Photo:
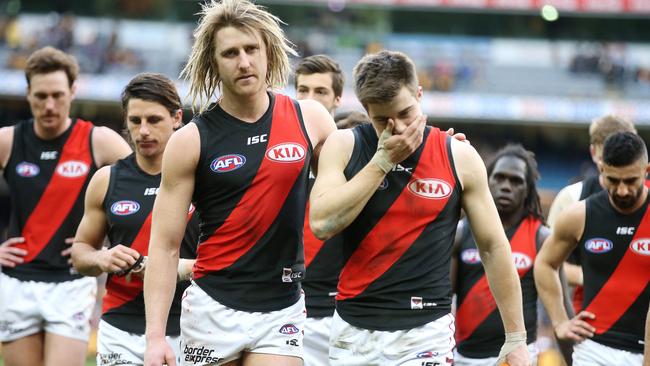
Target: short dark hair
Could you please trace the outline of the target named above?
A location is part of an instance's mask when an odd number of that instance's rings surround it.
[[[647,149],[643,139],[636,134],[631,132],[619,132],[611,135],[605,140],[603,151],[603,162],[609,166],[620,167],[631,165],[643,158],[647,161]]]
[[[295,87],[298,88],[298,75],[306,75],[326,73],[330,73],[332,80],[332,87],[335,97],[341,97],[344,85],[344,77],[339,64],[327,55],[320,54],[307,57],[303,59],[296,65],[295,72]]]
[[[411,59],[405,54],[400,52],[384,50],[378,53],[364,56],[353,69],[354,81],[354,88],[358,99],[365,108],[370,104],[390,102],[400,91],[402,87],[406,87],[415,96],[418,91],[418,80],[415,65]]]
[[[31,79],[34,75],[41,74],[46,74],[58,71],[64,71],[67,76],[69,86],[73,85],[77,78],[79,73],[79,66],[76,59],[73,56],[53,47],[47,46],[33,52],[28,58],[26,62],[25,75],[28,86],[31,86]]]
[[[140,73],[134,77],[124,89],[121,96],[122,105],[124,113],[126,112],[129,100],[135,98],[157,103],[163,106],[172,114],[182,108],[182,104],[176,88],[173,82],[167,76],[157,73]]]
[[[524,207],[527,213],[540,220],[544,221],[539,194],[537,190],[536,183],[540,179],[540,175],[534,153],[525,149],[521,144],[508,144],[496,152],[487,167],[487,175],[490,176],[494,170],[497,162],[504,157],[514,157],[520,159],[525,162],[526,168],[525,176],[528,189],[524,203]]]

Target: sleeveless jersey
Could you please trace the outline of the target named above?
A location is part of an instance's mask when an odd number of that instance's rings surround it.
[[[307,197],[308,174],[312,151],[298,103],[285,95],[269,93],[270,105],[264,115],[254,123],[246,123],[228,114],[217,105],[212,105],[210,109],[193,120],[200,134],[201,151],[197,167],[193,200],[201,219],[201,233],[197,262],[194,268],[194,281],[211,297],[226,306],[241,311],[272,311],[284,309],[300,299],[300,281],[304,276],[303,229]]]
[[[92,123],[73,118],[70,127],[60,136],[52,140],[42,140],[35,134],[33,120],[20,123],[15,126],[11,155],[3,174],[10,188],[12,204],[12,210],[8,236],[12,237],[25,236],[25,242],[14,246],[28,251],[23,263],[13,268],[2,268],[4,274],[25,281],[60,282],[80,278],[67,262],[68,258],[61,256],[61,252],[70,246],[64,239],[74,237],[79,223],[83,215],[84,194],[89,181],[97,168],[94,163],[91,144]]]
[[[144,256],[148,255],[148,250],[151,227],[151,214],[162,175],[150,175],[140,169],[136,162],[135,153],[126,158],[118,161],[111,169],[109,184],[103,204],[108,226],[107,234],[111,248],[120,244],[130,247]],[[129,282],[125,276],[109,275],[106,284],[106,293],[103,299],[102,310],[102,319],[121,330],[137,334],[145,334],[145,310],[143,294],[143,279],[136,275],[132,275]],[[189,208],[187,228],[180,249],[180,258],[196,258],[196,249],[198,241],[198,221],[193,206]],[[167,335],[179,335],[180,331],[181,296],[189,281],[178,282],[167,324]]]
[[[595,175],[597,176],[592,176],[587,178],[583,180],[582,184],[582,188],[579,200],[583,200],[596,193],[600,192],[604,189],[600,184],[599,179],[599,175]]]
[[[337,288],[339,275],[342,265],[342,247],[343,243],[340,235],[337,235],[325,241],[321,241],[315,237],[309,225],[309,204],[308,206],[304,226],[304,242],[306,274],[305,279],[302,284],[305,295],[306,308],[308,317],[320,318],[333,316],[335,308],[335,296]],[[314,182],[313,178],[310,174],[309,187],[310,192]]]
[[[426,127],[423,142],[416,151],[387,174],[383,182],[351,225],[343,231],[344,266],[340,274],[337,298],[337,312],[346,322],[361,328],[386,331],[405,330],[423,325],[449,313],[451,301],[451,287],[449,271],[452,246],[460,213],[461,186],[456,175],[451,150],[451,138],[436,128]],[[373,126],[369,124],[354,128],[355,144],[350,160],[345,170],[345,176],[349,180],[370,161],[376,150],[378,138]]]
[[[586,218],[583,236],[578,243],[581,253],[584,282],[584,292],[583,309],[595,314],[596,320],[585,320],[597,329],[592,340],[607,346],[642,354],[646,313],[650,302],[650,214],[648,210],[649,197],[640,209],[630,215],[622,215],[611,206],[607,192],[603,191],[586,199]]]
[[[505,333],[499,312],[492,294],[489,288],[484,270],[475,241],[470,230],[466,219],[457,257],[458,264],[457,279],[457,297],[458,309],[456,315],[456,335],[458,352],[464,356],[472,358],[488,358],[498,356],[501,347],[505,340]],[[527,330],[527,342],[531,343],[536,340],[537,318],[537,293],[534,281],[533,266],[538,250],[542,245],[540,231],[542,224],[540,220],[531,216],[521,220],[516,226],[505,232],[510,242],[514,262],[521,281],[525,326]]]

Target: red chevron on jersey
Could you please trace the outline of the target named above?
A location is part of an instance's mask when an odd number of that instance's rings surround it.
[[[23,258],[25,263],[32,262],[47,245],[65,220],[78,198],[86,182],[88,173],[93,162],[89,146],[89,138],[93,125],[89,122],[77,120],[70,135],[61,152],[59,163],[56,169],[36,206],[26,222],[21,235],[25,238],[25,242],[15,246],[27,250],[28,254]]]
[[[199,278],[210,272],[218,271],[230,266],[246,253],[259,241],[276,219],[286,199],[299,176],[306,162],[305,155],[309,146],[307,138],[302,130],[297,111],[291,99],[283,95],[276,95],[272,122],[268,140],[268,149],[250,186],[222,225],[206,240],[198,248],[198,258],[194,268],[194,277]],[[260,210],[260,202],[264,202],[264,208]]]
[[[490,290],[486,275],[484,274],[471,288],[458,308],[456,318],[456,338],[458,343],[470,337],[472,334],[491,313],[497,309],[495,300]],[[536,254],[536,234],[541,224],[541,221],[532,217],[528,217],[522,222],[510,241],[513,253],[513,257],[520,278],[523,278],[532,268],[532,266],[522,265],[517,265],[517,260],[522,264],[529,261],[534,262]]]
[[[596,315],[595,319],[586,321],[596,328],[596,334],[602,334],[608,331],[637,299],[647,286],[650,280],[650,248],[647,243],[650,239],[650,210],[647,210],[644,215],[629,246],[612,274],[589,304],[585,310]],[[642,250],[638,249],[643,246]]]
[[[320,240],[316,238],[311,229],[309,223],[309,210],[310,206],[308,202],[307,206],[303,231],[304,238],[303,240],[304,244],[305,264],[306,267],[310,267],[309,266],[320,250],[324,246],[324,241]]]
[[[427,138],[422,154],[409,182],[392,205],[362,241],[343,267],[340,275],[338,293],[336,300],[343,300],[355,297],[360,294],[372,283],[385,273],[402,256],[421,234],[426,227],[437,218],[438,214],[443,211],[451,195],[447,194],[433,198],[431,193],[435,193],[436,189],[430,187],[431,181],[443,181],[445,193],[449,193],[454,190],[455,180],[452,171],[438,168],[448,163],[447,149],[439,149],[445,152],[439,155],[435,149],[438,143],[447,146],[443,135],[431,132]],[[427,176],[431,174],[438,175],[434,177]],[[439,143],[433,139],[440,139]]]

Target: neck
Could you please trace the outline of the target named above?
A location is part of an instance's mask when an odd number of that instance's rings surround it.
[[[250,95],[234,95],[224,90],[219,104],[224,111],[233,116],[243,121],[251,123],[255,122],[261,118],[267,110],[269,106],[270,100],[266,90],[262,90],[258,93]]]
[[[500,217],[504,230],[508,230],[512,228],[519,223],[524,216],[525,212],[523,206],[515,212],[509,214],[503,213],[499,213]]]
[[[162,153],[152,157],[146,157],[141,155],[136,152],[136,162],[139,167],[146,173],[152,175],[156,175],[161,172],[162,162]]]
[[[69,128],[71,124],[71,118],[67,118],[59,127],[55,128],[44,128],[38,121],[34,120],[34,131],[37,137],[44,140],[51,140],[56,138],[62,135]]]

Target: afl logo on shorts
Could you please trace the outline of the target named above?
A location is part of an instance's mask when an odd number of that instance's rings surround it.
[[[124,200],[113,203],[111,206],[111,211],[114,215],[121,216],[125,216],[133,214],[139,211],[140,207],[139,203],[133,201],[127,200]]]
[[[287,163],[300,161],[304,159],[306,155],[306,151],[304,147],[296,143],[283,143],[274,146],[269,149],[266,153],[266,157],[271,160],[277,162]]]
[[[299,330],[295,325],[291,324],[285,324],[280,328],[279,333],[286,335],[291,335],[295,334],[299,332]]]
[[[532,267],[533,263],[532,259],[527,255],[519,252],[512,252],[512,257],[516,268],[519,269],[524,269],[522,270],[528,269]]]
[[[608,252],[613,249],[613,243],[609,240],[602,238],[593,238],[585,241],[585,249],[590,252],[596,254],[600,254]]]
[[[478,249],[471,248],[473,249],[467,249],[461,252],[461,259],[464,263],[469,264],[477,264],[481,263],[481,260]]]
[[[19,176],[27,178],[34,177],[38,175],[40,171],[40,169],[37,165],[27,162],[20,162],[16,167],[16,172]]]
[[[452,188],[450,184],[442,180],[433,178],[424,178],[422,179],[416,179],[409,183],[408,187],[411,192],[416,195],[424,198],[431,199],[443,199],[450,196],[452,191]]]
[[[641,255],[650,256],[650,238],[639,238],[641,239],[634,240],[630,245],[630,249],[636,253]]]
[[[86,163],[79,161],[68,161],[59,164],[56,169],[57,174],[67,178],[75,178],[84,176],[88,173],[89,169],[88,165]]]
[[[220,173],[224,173],[236,170],[242,167],[246,162],[245,156],[238,154],[227,154],[229,155],[224,155],[213,160],[210,167],[213,172]]]

